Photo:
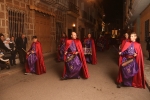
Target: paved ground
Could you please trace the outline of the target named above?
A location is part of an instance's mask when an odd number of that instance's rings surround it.
[[[49,59],[45,61],[47,68],[47,73],[42,75],[25,75],[24,76],[23,71],[19,71],[19,69],[22,69],[21,66],[17,66],[18,70],[14,70],[17,68],[13,68],[0,78],[0,100],[150,100],[150,94],[148,89],[143,89],[128,87],[123,87],[119,89],[117,88],[116,87],[115,81],[117,76],[118,71],[117,60],[117,56],[113,56],[118,53],[113,49],[102,53],[98,53],[98,64],[96,65],[88,65],[89,69],[90,77],[89,79],[75,79],[63,81],[59,80],[62,73],[64,63],[58,63],[53,60],[54,59]],[[5,74],[2,71],[1,74]]]
[[[147,84],[150,90],[150,61],[146,59],[148,58],[145,57],[144,59],[145,65],[145,76]]]

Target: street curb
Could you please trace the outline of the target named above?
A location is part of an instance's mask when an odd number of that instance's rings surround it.
[[[5,71],[0,74],[0,78],[1,78],[11,75],[15,73],[17,73],[23,70],[23,68],[22,68],[19,66],[15,66],[21,68],[17,68],[11,69],[11,68],[7,70],[7,69],[3,69],[5,70],[7,71]]]
[[[3,78],[10,75],[17,73],[21,71],[23,72],[24,68],[24,65],[17,64],[16,66],[13,66],[9,69],[5,69],[1,71],[0,72],[0,78]],[[52,57],[53,59],[55,54],[50,54],[48,55],[44,55],[44,57],[45,61],[44,59],[45,63],[47,60],[52,59],[53,61]],[[19,59],[15,59],[18,60],[19,63]],[[16,68],[11,68],[14,67]]]
[[[145,75],[145,79],[146,85],[150,92],[150,81],[148,81],[148,80]]]
[[[150,71],[149,73],[150,64],[149,61],[146,60],[146,57],[144,60],[145,64],[144,62],[144,69],[145,73],[144,71],[145,79],[145,81],[146,85],[149,90],[150,93],[150,79],[149,75]]]

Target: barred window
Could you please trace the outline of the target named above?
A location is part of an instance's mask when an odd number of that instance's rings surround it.
[[[24,24],[25,14],[21,12],[13,10],[8,10],[8,15],[9,29],[9,35],[10,37],[13,36],[16,38],[20,36],[24,31]]]

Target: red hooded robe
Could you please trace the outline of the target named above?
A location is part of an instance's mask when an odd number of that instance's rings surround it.
[[[138,63],[139,70],[137,74],[133,77],[132,86],[134,87],[141,88],[145,88],[145,83],[144,72],[144,68],[143,55],[142,51],[141,46],[139,43],[135,42],[133,44],[136,52],[137,54],[136,59],[137,65]],[[121,67],[123,66],[121,66],[122,62],[122,56],[120,56],[119,61],[119,72],[117,80],[118,83],[122,83],[123,82],[122,73]],[[123,52],[128,49],[131,44],[131,42],[126,42],[124,46],[121,51],[122,52]]]
[[[46,69],[43,56],[42,51],[41,43],[38,41],[35,43],[36,47],[35,45],[36,49],[36,55],[38,59],[37,58],[36,65],[36,74],[40,75],[41,74],[46,73]],[[26,63],[25,66],[26,72],[29,73],[30,73],[30,69],[28,65],[28,63]],[[30,51],[32,47],[33,43],[32,42],[31,48],[28,50]],[[28,57],[28,56],[27,55],[27,57]]]
[[[123,42],[122,43],[120,47],[122,49],[125,44],[125,43],[130,41],[130,39],[125,39],[121,41]]]
[[[66,43],[65,51],[67,51],[70,46],[72,42],[73,41],[74,41],[77,49],[79,53],[79,56],[83,65],[82,64],[82,68],[84,76],[86,79],[89,78],[88,68],[86,62],[85,57],[83,51],[82,45],[79,39],[74,39],[76,40],[67,40]],[[66,71],[66,67],[65,65],[64,70],[63,77],[65,75]],[[66,56],[64,56],[65,61],[66,60]]]

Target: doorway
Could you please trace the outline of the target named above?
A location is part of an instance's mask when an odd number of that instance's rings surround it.
[[[60,39],[63,32],[62,28],[63,28],[63,24],[61,22],[56,22],[56,48],[58,48],[58,46],[60,44]],[[58,49],[57,50],[58,50]]]
[[[85,36],[85,29],[83,28],[81,28],[80,34],[81,38],[80,38],[82,43],[83,43]]]
[[[51,24],[50,15],[48,15],[38,12],[36,12],[35,15],[35,35],[39,38],[37,39],[41,42],[43,50],[43,54],[44,53],[52,52],[51,51],[50,46],[51,48],[51,41],[50,43],[51,37],[50,39],[51,29]]]
[[[68,29],[68,38],[71,39],[71,37],[72,29]]]

